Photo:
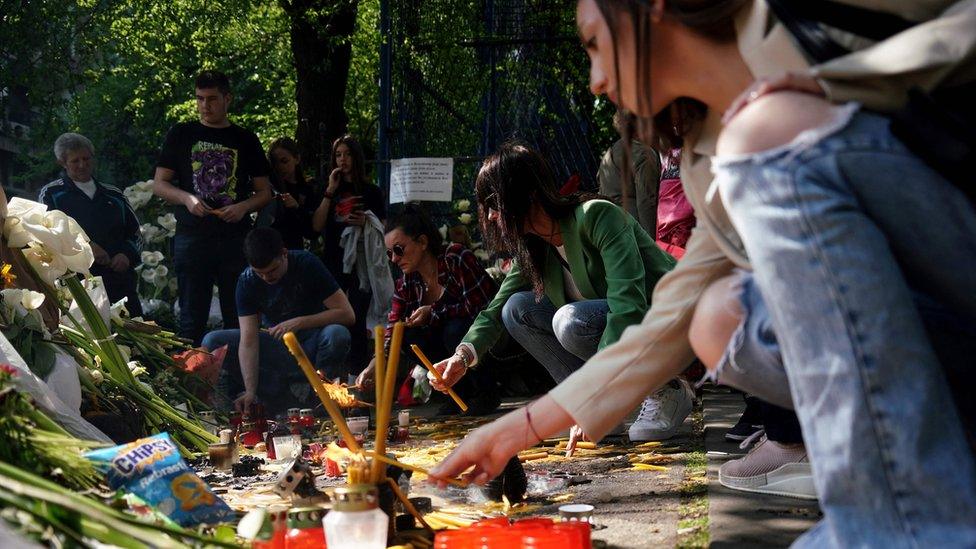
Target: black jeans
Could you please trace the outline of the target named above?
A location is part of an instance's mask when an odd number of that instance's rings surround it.
[[[236,306],[235,294],[238,277],[246,266],[243,249],[244,236],[198,235],[177,232],[173,242],[173,258],[179,289],[179,336],[192,340],[198,347],[206,331],[214,283],[218,288],[220,306],[224,329],[239,328]]]
[[[120,273],[109,268],[98,266],[92,266],[91,271],[92,276],[101,276],[108,296],[112,304],[123,298],[128,298],[125,306],[131,317],[142,316],[143,312],[137,289],[137,276],[132,268]]]
[[[787,444],[803,442],[801,428],[795,412],[757,399],[759,404],[759,416],[763,424],[768,439],[775,442]]]
[[[401,371],[404,377],[409,371],[402,368],[407,365],[411,369],[419,362],[410,348],[411,343],[418,345],[428,358],[434,363],[453,354],[471,325],[472,320],[458,319],[450,319],[436,327],[406,328],[400,358]],[[460,398],[467,400],[477,396],[494,396],[498,391],[490,368],[475,368],[468,371],[454,387]]]

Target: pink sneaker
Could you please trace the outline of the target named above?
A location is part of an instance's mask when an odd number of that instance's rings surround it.
[[[812,477],[812,471],[803,444],[782,444],[769,440],[764,435],[759,441],[744,457],[726,462],[719,468],[719,481],[723,486],[736,490],[813,500],[817,499]],[[751,437],[742,443],[744,449],[751,441]]]

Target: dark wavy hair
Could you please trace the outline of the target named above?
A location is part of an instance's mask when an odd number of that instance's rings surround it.
[[[261,269],[267,267],[274,259],[280,255],[285,246],[280,232],[270,227],[264,226],[252,229],[245,238],[244,247],[245,256],[248,263],[251,267]]]
[[[649,105],[652,92],[651,71],[651,3],[647,0],[594,0],[609,28],[614,43],[615,59],[620,59],[617,47],[617,36],[621,24],[631,24],[636,51],[638,98],[640,110]],[[684,136],[704,119],[707,109],[703,103],[695,99],[683,97],[676,100],[651,118],[643,118],[628,114],[630,120],[625,122],[623,134],[629,151],[630,140],[635,138],[661,151],[683,146]],[[665,5],[665,15],[703,36],[718,42],[728,42],[735,39],[734,17],[750,0],[669,0]],[[620,68],[617,62],[613,70],[619,83]]]
[[[336,150],[338,146],[344,144],[349,148],[353,161],[352,176],[354,187],[358,193],[369,181],[366,176],[365,155],[362,147],[358,140],[350,134],[345,134],[334,141],[332,145],[331,162],[330,172],[337,168],[336,157]]]
[[[427,236],[427,251],[436,257],[442,252],[444,245],[442,235],[423,207],[408,203],[401,213],[389,219],[385,226],[385,233],[389,233],[394,230],[399,229],[407,236],[416,241],[422,236]]]
[[[297,184],[302,185],[306,183],[304,171],[304,167],[302,163],[300,150],[297,142],[293,139],[286,136],[275,139],[268,148],[267,156],[269,162],[274,168],[274,161],[273,154],[276,149],[283,149],[299,160],[295,168],[295,180]],[[279,192],[284,192],[283,182],[279,181],[276,170],[272,169],[272,181]]]
[[[205,89],[216,88],[221,93],[225,95],[231,93],[231,86],[229,78],[222,72],[215,70],[204,70],[197,74],[194,83],[195,89]]]
[[[577,205],[600,196],[591,193],[579,192],[561,196],[552,173],[543,157],[529,146],[519,142],[507,142],[484,160],[476,179],[475,192],[479,207],[479,221],[486,245],[492,252],[506,252],[512,254],[518,263],[521,270],[531,283],[537,298],[541,298],[544,292],[542,268],[549,244],[539,236],[525,233],[526,221],[530,215],[533,203],[538,205],[548,216],[557,221],[572,215]],[[488,220],[488,206],[499,211],[504,227]]]

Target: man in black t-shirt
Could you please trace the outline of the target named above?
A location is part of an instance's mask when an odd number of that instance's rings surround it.
[[[218,288],[224,328],[237,328],[237,314],[234,299],[234,291],[238,276],[245,267],[243,240],[251,225],[250,213],[260,209],[272,199],[269,180],[270,169],[257,136],[252,132],[230,122],[226,114],[232,98],[228,77],[216,71],[203,71],[195,81],[195,94],[199,121],[178,123],[169,130],[159,156],[154,178],[154,193],[176,207],[177,227],[172,250],[179,291],[179,335],[199,343],[205,331],[215,282]]]
[[[210,332],[203,338],[203,347],[211,351],[225,345],[230,345],[221,374],[220,390],[228,400],[233,399],[237,410],[247,411],[255,399],[259,399],[272,411],[288,408],[293,402],[288,393],[288,378],[302,376],[281,340],[285,333],[294,332],[316,368],[332,378],[344,371],[342,367],[350,347],[350,327],[354,324],[355,314],[346,296],[322,262],[308,251],[286,249],[280,233],[271,227],[259,227],[249,233],[245,242],[245,252],[249,266],[241,274],[237,283],[236,297],[240,328]]]

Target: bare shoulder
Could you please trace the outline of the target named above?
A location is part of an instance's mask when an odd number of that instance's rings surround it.
[[[718,155],[748,154],[762,151],[787,144],[803,131],[816,128],[830,122],[834,114],[835,106],[822,97],[804,93],[781,91],[763,96],[746,106],[727,123],[720,134],[716,146]]]

